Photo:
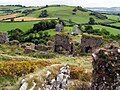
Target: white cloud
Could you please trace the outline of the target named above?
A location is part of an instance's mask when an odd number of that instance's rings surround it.
[[[34,6],[40,6],[54,4],[60,4],[71,5],[76,6],[91,7],[120,7],[120,0],[0,0],[0,4],[2,5],[3,4],[8,4],[6,5],[13,4],[20,4],[25,5],[32,6],[36,5]]]

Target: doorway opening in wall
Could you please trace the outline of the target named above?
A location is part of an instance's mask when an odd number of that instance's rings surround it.
[[[85,52],[88,53],[92,52],[92,47],[88,46],[89,47],[85,47]]]

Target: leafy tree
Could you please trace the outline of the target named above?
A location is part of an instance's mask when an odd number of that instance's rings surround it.
[[[55,28],[55,26],[57,22],[54,20],[50,20],[52,21],[42,21],[36,24],[34,24],[33,28],[34,29],[30,31],[37,31],[37,32],[46,30]]]
[[[48,15],[48,11],[46,10],[42,10],[41,15],[40,13],[39,17],[47,17]]]
[[[72,23],[72,21],[73,20],[69,19],[69,23]]]
[[[88,23],[92,25],[96,23],[95,22],[94,18],[91,17],[90,16],[89,21]]]
[[[91,30],[93,30],[93,27],[91,26],[85,26],[85,31],[88,32]]]
[[[88,11],[80,6],[77,6],[77,10],[84,11],[82,12],[86,12]]]
[[[76,12],[77,12],[77,8],[75,8],[71,11]]]
[[[16,30],[12,30],[8,31],[9,39],[12,40],[16,40],[21,41],[22,39],[22,34],[23,36],[24,32],[18,28],[14,29]]]
[[[65,26],[66,25],[64,21],[60,19],[59,22],[60,23],[61,23]]]

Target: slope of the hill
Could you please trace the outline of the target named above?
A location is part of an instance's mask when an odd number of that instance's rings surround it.
[[[102,20],[97,18],[93,16],[88,15],[92,12],[87,11],[89,12],[85,12],[83,11],[77,10],[77,12],[73,12],[73,9],[76,7],[68,6],[60,6],[58,7],[54,6],[56,7],[52,7],[48,6],[50,7],[43,8],[45,9],[37,10],[29,14],[28,16],[36,17],[40,17],[39,16],[42,10],[47,10],[49,15],[48,17],[58,17],[64,20],[70,21],[68,20],[70,19],[73,21],[71,22],[80,23],[88,23],[90,17],[93,17],[94,18],[96,22],[109,22],[109,20],[105,19],[107,20]],[[72,14],[75,13],[77,14]]]

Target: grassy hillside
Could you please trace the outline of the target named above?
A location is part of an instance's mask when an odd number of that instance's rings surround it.
[[[116,23],[110,25],[112,25],[120,27],[120,22]]]
[[[114,20],[118,20],[120,17],[116,15],[108,15],[104,14],[108,17],[108,19]]]
[[[33,12],[27,16],[38,17],[39,17],[40,14],[42,10],[47,10],[49,15],[48,17],[58,17],[64,20],[68,20],[67,21],[70,19],[73,21],[71,22],[80,23],[88,23],[90,17],[93,17],[94,18],[96,22],[106,22],[110,20],[105,20],[97,19],[96,17],[88,15],[91,13],[89,12],[78,11],[77,10],[76,15],[71,14],[74,12],[72,10],[76,7],[66,6],[61,6],[59,7],[50,7],[40,10],[36,10],[38,11]]]
[[[47,10],[49,15],[48,18],[56,18],[58,17],[62,19],[63,20],[67,20],[68,22],[70,18],[71,20],[71,21],[79,24],[86,23],[88,23],[90,17],[93,17],[95,20],[95,22],[110,22],[112,21],[107,19],[105,20],[99,19],[94,16],[89,15],[91,12],[90,11],[86,12],[81,11],[77,10],[76,15],[73,15],[73,9],[76,7],[71,6],[67,6],[63,5],[59,7],[55,6],[50,6],[46,8],[40,10],[36,10],[39,8],[41,7],[31,7],[23,8],[25,7],[20,8],[22,7],[10,6],[0,6],[0,9],[6,9],[10,8],[10,9],[15,11],[18,10],[22,11],[30,9],[37,9],[31,13],[26,16],[28,16],[38,18],[42,10]],[[19,28],[23,30],[24,31],[26,31],[34,26],[32,25],[36,23],[39,21],[33,21],[31,22],[0,22],[0,31],[7,31],[12,29]],[[96,28],[99,29],[105,28],[107,30],[111,32],[109,33],[115,34],[120,33],[120,31],[117,29],[107,27],[98,25],[93,27],[95,27],[96,30]],[[118,19],[118,16],[114,15],[111,15],[103,14],[106,15],[109,19],[116,20]],[[0,12],[0,15],[5,14],[2,12]],[[72,31],[68,29],[67,31],[65,30],[67,32]],[[120,24],[115,24],[118,25]],[[50,33],[52,33],[51,31]]]
[[[93,29],[105,29],[110,32],[110,33],[115,35],[120,34],[120,30],[118,29],[113,28],[104,26],[98,25],[93,25]]]
[[[4,6],[0,5],[0,10],[13,10],[21,8],[22,7],[12,6]]]
[[[0,16],[3,16],[4,15],[16,13],[17,11],[21,11],[21,13],[18,13],[16,14],[23,15],[22,13],[24,10],[28,10],[37,9],[41,7],[26,7],[12,6],[4,6],[0,5]]]
[[[6,31],[18,28],[24,31],[26,31],[32,28],[34,24],[40,22],[38,21],[34,21],[32,22],[0,22],[0,31]]]

